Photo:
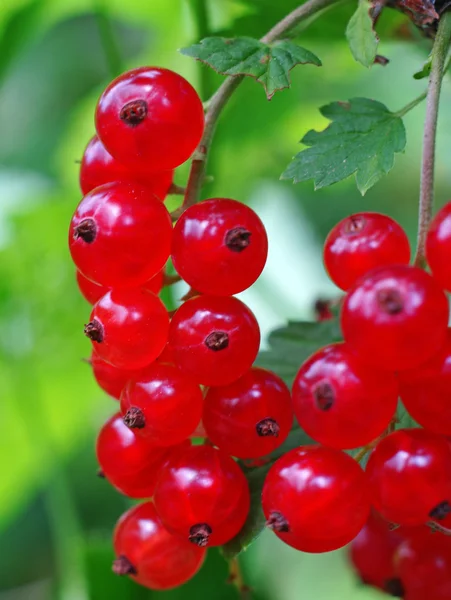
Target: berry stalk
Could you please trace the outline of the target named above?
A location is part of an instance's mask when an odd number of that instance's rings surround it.
[[[212,142],[217,122],[223,109],[234,92],[245,77],[240,75],[238,76],[229,76],[218,89],[208,102],[208,106],[205,116],[205,128],[203,136],[193,157],[185,197],[182,205],[172,213],[173,220],[177,220],[186,209],[199,201],[200,192],[205,179],[206,167],[209,152]],[[264,43],[270,44],[282,38],[299,23],[329,6],[334,4],[338,0],[308,0],[306,2],[294,10],[278,23],[260,40]]]
[[[432,65],[428,86],[426,116],[424,130],[419,209],[419,222],[415,265],[421,267],[425,266],[425,242],[427,233],[432,215],[434,188],[434,175],[435,153],[438,113],[442,80],[445,72],[445,62],[451,42],[451,12],[448,11],[441,16],[432,52]]]

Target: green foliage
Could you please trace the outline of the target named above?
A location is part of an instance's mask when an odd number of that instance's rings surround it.
[[[258,366],[273,370],[290,386],[301,364],[313,353],[321,347],[325,345],[341,339],[341,334],[338,321],[334,319],[321,322],[289,322],[286,327],[279,328],[271,332],[268,339],[269,349],[261,351],[257,359]]]
[[[414,79],[418,80],[423,79],[429,77],[431,71],[432,65],[432,55],[430,55],[423,65],[423,67],[413,75]]]
[[[309,131],[300,142],[309,147],[296,156],[282,175],[282,179],[292,179],[295,183],[313,179],[317,189],[331,185],[346,178],[355,173],[357,186],[362,195],[393,167],[395,154],[403,151],[406,144],[405,128],[401,118],[387,109],[382,103],[364,98],[355,98],[347,102],[335,102],[321,108],[322,115],[333,122],[322,132]]]
[[[371,3],[369,0],[359,0],[357,9],[349,22],[346,30],[346,34],[351,51],[356,61],[360,62],[364,67],[372,67],[376,56],[379,39],[373,28],[373,23],[370,15]]]
[[[290,86],[289,71],[298,64],[313,64],[321,67],[321,61],[311,52],[289,41],[277,42],[271,45],[264,44],[258,40],[248,37],[230,38],[209,37],[203,40],[198,44],[182,49],[181,52],[205,63],[221,74],[235,76],[241,75],[250,76],[254,78],[263,85],[268,99],[271,99],[275,92]]]

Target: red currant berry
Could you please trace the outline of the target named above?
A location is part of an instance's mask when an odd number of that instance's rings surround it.
[[[108,420],[101,430],[97,440],[97,457],[103,476],[117,489],[125,495],[135,498],[147,498],[152,496],[159,473],[170,454],[172,450],[161,448],[157,448],[146,440],[138,437],[123,423],[121,414],[116,414]]]
[[[169,339],[176,365],[199,383],[208,386],[227,385],[242,376],[251,366],[257,355],[260,341],[260,331],[255,317],[246,305],[234,297],[199,296],[185,302],[176,312],[171,320]]]
[[[166,69],[150,67],[143,67],[126,72],[114,80],[103,93],[98,103],[95,117],[97,133],[107,150],[118,160],[135,168],[137,163],[145,164],[146,168],[157,171],[173,169],[187,160],[195,150],[202,136],[204,127],[204,113],[202,103],[194,88],[182,77],[176,73]]]
[[[237,463],[223,452],[211,446],[193,446],[173,456],[160,474],[154,497],[156,510],[164,525],[171,531],[200,546],[212,546],[221,545],[236,535],[244,523],[250,506],[250,498],[247,480]]]
[[[135,379],[141,374],[142,370],[140,369],[136,370],[122,369],[115,367],[101,359],[95,352],[93,352],[90,361],[95,379],[99,386],[109,395],[114,398],[119,400],[122,392],[129,380]]]
[[[370,484],[374,506],[387,520],[402,525],[419,525],[431,520],[443,518],[451,511],[451,447],[445,438],[421,429],[400,429],[381,440],[370,455],[366,469]]]
[[[256,458],[270,453],[282,444],[290,432],[293,416],[290,393],[283,381],[272,372],[259,368],[253,368],[238,380],[226,386],[209,388],[205,399],[203,421],[207,436],[213,444],[228,454],[241,458]]]
[[[390,217],[379,213],[363,212],[349,216],[338,223],[327,236],[324,247],[324,264],[331,279],[341,289],[346,290],[356,283],[359,278],[375,267],[397,264],[408,264],[410,260],[410,245],[406,234],[400,225]]]
[[[370,498],[366,477],[360,466],[348,455],[338,450],[320,446],[300,446],[288,452],[276,461],[269,471],[263,486],[262,503],[268,526],[286,543],[306,552],[322,552],[331,551],[343,546],[352,540],[364,525],[369,515],[370,507]]]
[[[451,266],[447,258],[451,252],[451,201],[444,205],[432,220],[426,240],[426,258],[434,278],[446,291],[451,291]]]
[[[173,170],[154,172],[148,168],[143,166],[131,168],[119,162],[111,156],[97,136],[94,136],[87,145],[83,157],[80,169],[80,186],[83,194],[85,195],[98,186],[115,181],[127,181],[137,183],[149,189],[156,197],[162,201],[165,199],[173,180]]]
[[[396,574],[394,563],[394,555],[403,538],[398,530],[391,530],[389,523],[373,512],[365,525],[350,545],[350,558],[363,583],[376,587],[392,595],[400,589],[401,583]]]
[[[451,541],[449,537],[439,534],[410,537],[400,545],[396,553],[395,563],[398,575],[402,585],[405,600],[448,600],[451,596]]]
[[[342,449],[356,448],[367,444],[379,436],[388,426],[396,411],[398,398],[398,384],[395,375],[389,372],[381,372],[361,364],[345,343],[326,346],[311,356],[300,368],[293,384],[293,407],[298,423],[305,432],[316,441],[331,447]]]
[[[266,261],[268,248],[266,232],[262,222],[253,210],[238,201],[221,198],[214,198],[192,206],[185,211],[175,226],[172,247],[172,258],[175,269],[188,284],[201,293],[226,296],[238,293],[246,289],[254,283],[262,271]]]
[[[153,294],[142,289],[112,289],[95,304],[91,313],[90,321],[85,327],[85,334],[91,339],[94,350],[100,358],[121,369],[139,369],[148,365],[154,361],[164,349],[167,340],[169,324],[168,314],[161,300]]]
[[[69,245],[72,257],[78,269],[89,279],[100,285],[111,287],[122,287],[143,284],[157,274],[164,266],[169,256],[172,233],[171,218],[165,206],[148,190],[138,185],[122,182],[113,182],[96,188],[83,198],[72,219],[69,232]]]
[[[203,403],[203,396],[200,387],[174,366],[166,364],[153,364],[141,373],[139,377],[129,382],[122,394],[121,401],[121,410],[124,417],[124,423],[138,434],[144,436],[157,445],[168,446],[180,443],[192,434],[201,420]]]
[[[430,276],[420,269],[402,265],[395,265],[374,270],[356,284],[348,293],[345,299],[341,316],[342,329],[345,340],[362,361],[376,367],[392,371],[415,367],[426,361],[445,344],[449,312],[448,302],[444,293]]]
[[[86,278],[81,272],[77,270],[76,273],[76,279],[78,287],[83,297],[91,304],[95,304],[103,295],[109,291],[108,287],[99,285]]]
[[[115,528],[113,541],[116,558],[113,564],[113,572],[119,575],[129,575],[139,584],[154,590],[164,590],[173,588],[183,584],[194,576],[202,565],[206,555],[206,550],[191,544],[180,538],[169,533],[163,525],[156,512],[152,502],[146,502],[133,507],[121,516]]]
[[[409,414],[422,426],[435,433],[446,435],[451,435],[451,406],[449,400],[449,395],[451,388],[451,331],[448,331],[447,339],[444,347],[441,352],[419,367],[408,371],[400,372],[400,396]]]

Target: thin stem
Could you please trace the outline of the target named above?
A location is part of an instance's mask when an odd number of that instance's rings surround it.
[[[413,109],[419,104],[426,99],[427,95],[427,91],[425,91],[416,98],[395,113],[395,116],[399,117],[403,117],[409,112]]]
[[[174,183],[172,183],[168,191],[168,194],[171,195],[184,195],[186,191],[186,188],[182,186],[180,186]]]
[[[167,287],[179,282],[183,279],[177,274],[172,275],[170,274],[165,273],[163,281],[163,287]]]
[[[227,78],[208,102],[205,118],[205,128],[203,137],[193,157],[186,193],[183,204],[171,214],[175,221],[183,213],[185,209],[194,204],[199,200],[201,188],[205,180],[206,165],[218,118],[227,102],[243,80],[244,76],[240,75]],[[309,0],[293,11],[272,28],[261,40],[264,43],[271,43],[281,38],[299,23],[327,7],[338,2],[338,0]]]
[[[295,9],[271,29],[261,40],[264,43],[271,43],[287,35],[297,24],[313,15],[332,4],[335,3],[335,0],[310,0]]]
[[[235,557],[229,560],[229,583],[235,586],[238,591],[241,600],[249,600],[251,597],[251,591],[249,587],[245,584],[240,566],[238,557]]]
[[[426,116],[424,130],[419,209],[419,219],[417,245],[417,249],[414,264],[422,268],[425,264],[425,242],[432,214],[434,191],[434,177],[435,155],[438,114],[442,80],[445,72],[445,62],[451,42],[451,11],[443,14],[440,20],[432,52],[431,71],[428,84]]]
[[[395,431],[396,425],[398,421],[397,415],[395,415],[390,422],[388,426],[384,432],[378,437],[370,443],[360,449],[354,456],[354,460],[359,463],[372,451],[379,442],[381,440],[394,431]]]

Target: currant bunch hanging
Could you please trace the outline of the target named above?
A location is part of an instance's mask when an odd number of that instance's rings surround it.
[[[181,208],[175,226],[164,202],[176,168],[194,154],[204,132],[204,111],[196,91],[179,75],[166,69],[145,67],[122,74],[103,93],[96,109],[96,134],[87,145],[81,165],[80,186],[84,195],[69,225],[69,246],[80,291],[93,306],[83,330],[92,343],[91,367],[99,386],[119,402],[119,410],[103,425],[97,440],[97,456],[102,475],[122,494],[145,501],[121,516],[114,532],[114,571],[152,589],[167,589],[184,583],[201,568],[207,548],[224,545],[239,533],[250,512],[250,491],[243,460],[263,459],[271,462],[262,490],[262,505],[267,527],[286,544],[304,552],[329,552],[351,543],[352,561],[365,582],[410,600],[422,598],[432,577],[437,600],[451,587],[446,520],[451,517],[451,411],[446,399],[451,389],[449,311],[445,290],[451,289],[449,261],[451,202],[433,220],[426,246],[432,275],[410,263],[410,245],[403,228],[385,214],[364,212],[352,215],[335,226],[324,243],[324,264],[333,282],[346,293],[340,302],[343,341],[322,347],[299,366],[291,392],[278,375],[254,365],[260,347],[260,330],[254,314],[244,303],[233,296],[254,284],[265,266],[269,246],[264,225],[252,209],[234,199],[213,198]],[[165,283],[169,258],[179,276],[192,288],[185,301],[170,314],[159,295]],[[315,442],[280,452],[294,421]],[[395,429],[398,398],[421,427]],[[321,321],[334,317],[324,305],[319,311]],[[365,469],[358,461],[370,454]],[[277,450],[282,454],[275,462],[270,454]],[[431,523],[443,532],[431,534]],[[388,523],[400,526],[394,533]]]

